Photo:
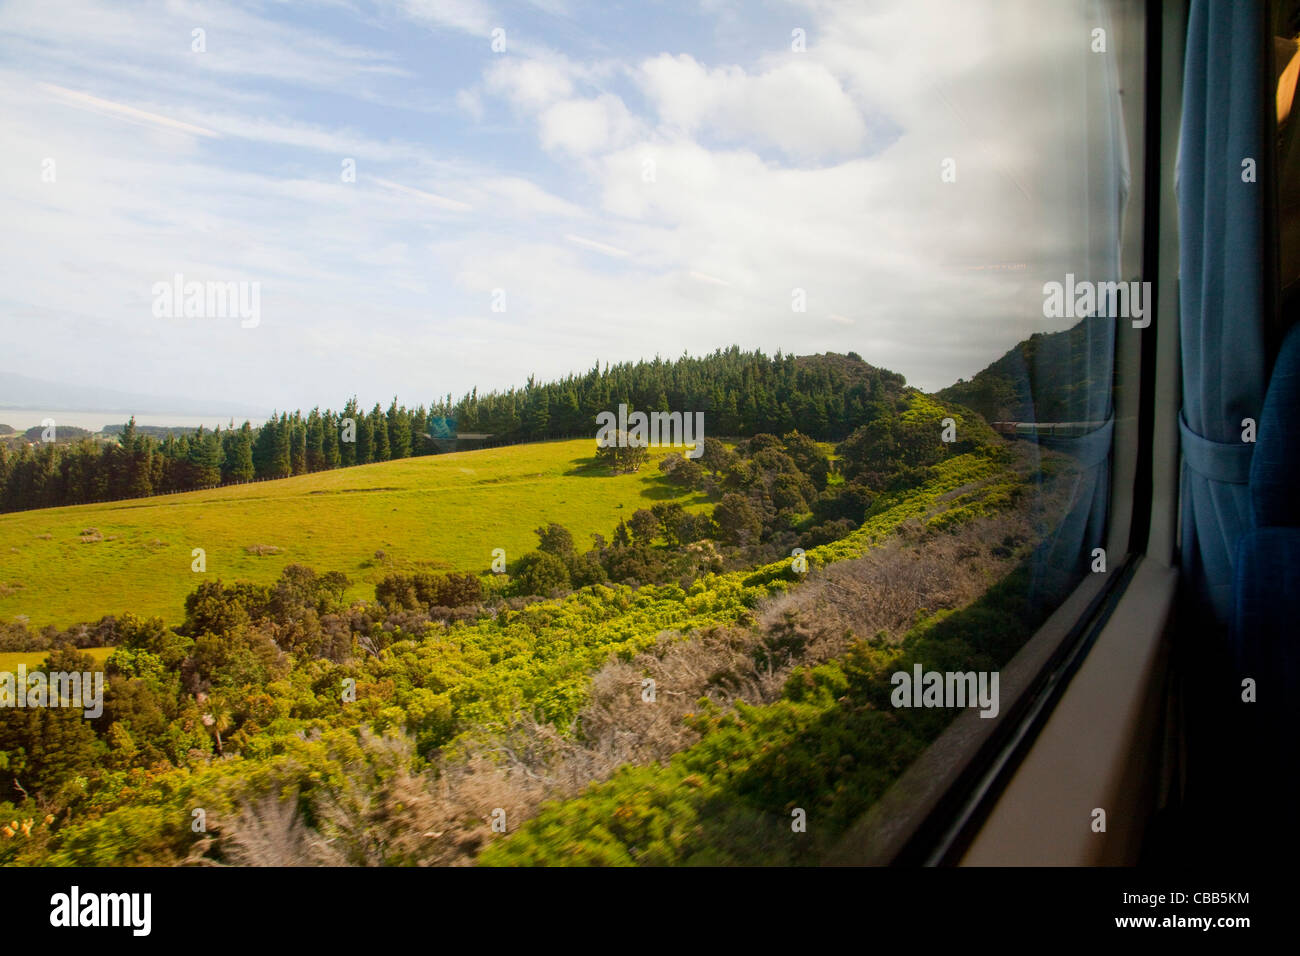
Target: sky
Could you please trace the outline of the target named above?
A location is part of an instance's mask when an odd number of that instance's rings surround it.
[[[593,364],[704,353],[729,346],[799,354],[852,351],[930,391],[969,377],[1028,335],[1071,325],[1042,316],[1042,283],[1096,267],[1095,210],[1114,200],[1080,188],[1096,128],[1094,4],[913,0],[861,3],[413,0],[258,2],[0,1],[0,370],[56,381],[281,409],[401,400],[409,405],[588,370]],[[259,317],[158,315],[158,285],[184,281],[257,284]]]

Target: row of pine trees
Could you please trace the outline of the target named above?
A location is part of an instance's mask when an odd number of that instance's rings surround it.
[[[595,415],[602,411],[616,411],[619,404],[643,411],[704,412],[706,435],[746,438],[764,431],[783,435],[794,429],[818,440],[841,440],[860,424],[873,404],[894,397],[906,382],[901,375],[867,365],[856,354],[795,357],[742,351],[734,346],[707,356],[610,365],[544,385],[530,379],[525,387],[481,395],[475,390],[453,404],[450,399],[435,406],[435,414],[454,418],[463,432],[489,433],[505,441],[531,441],[594,434]]]
[[[429,454],[438,450],[428,431],[428,414],[423,406],[410,411],[394,401],[385,413],[378,404],[368,413],[360,412],[354,398],[338,413],[313,409],[308,415],[280,413],[258,428],[249,424],[211,431],[201,428],[190,434],[170,435],[162,441],[137,431],[132,418],[115,442],[98,443],[86,438],[69,445],[55,442],[22,447],[16,454],[0,445],[0,510],[9,511],[154,495],[264,479],[281,478],[316,471]]]
[[[369,413],[361,412],[354,397],[340,412],[280,413],[259,427],[243,426],[170,436],[161,441],[137,431],[132,419],[115,443],[78,442],[24,446],[15,454],[0,446],[0,510],[9,511],[153,495],[299,474],[434,453],[452,446],[442,441],[459,433],[488,433],[499,444],[596,435],[596,414],[626,405],[630,410],[704,412],[706,434],[715,437],[748,437],[764,432],[782,435],[794,430],[818,440],[840,441],[900,395],[903,376],[865,364],[855,353],[799,357],[746,352],[734,347],[702,357],[608,365],[546,384],[530,378],[524,387],[481,394],[475,389],[456,402],[449,395],[426,408],[407,409],[394,399],[385,413],[377,403]]]

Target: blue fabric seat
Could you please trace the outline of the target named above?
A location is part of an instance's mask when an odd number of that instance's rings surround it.
[[[1241,677],[1254,677],[1262,710],[1297,712],[1300,693],[1300,324],[1290,328],[1280,350],[1269,384],[1259,422],[1257,440],[1251,463],[1249,488],[1255,528],[1240,535],[1235,553],[1233,650]]]

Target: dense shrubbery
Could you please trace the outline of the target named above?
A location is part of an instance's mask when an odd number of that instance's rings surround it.
[[[413,574],[393,574],[387,576],[376,585],[376,600],[391,609],[422,610],[431,611],[436,608],[451,609],[475,605],[482,600],[485,591],[476,575],[459,573],[441,574],[418,572]]]
[[[942,709],[894,709],[889,702],[891,674],[920,662],[928,669],[963,671],[997,669],[1021,645],[1038,622],[1027,603],[1028,575],[1023,568],[997,584],[969,608],[920,623],[897,646],[870,639],[856,641],[840,659],[792,673],[780,701],[760,708],[741,704],[726,712],[705,703],[691,721],[702,740],[664,765],[630,766],[580,797],[548,807],[511,837],[488,848],[480,861],[496,865],[732,865],[813,864],[823,861],[847,831],[953,718],[953,711]],[[795,832],[790,824],[796,808],[806,812],[807,831]]]

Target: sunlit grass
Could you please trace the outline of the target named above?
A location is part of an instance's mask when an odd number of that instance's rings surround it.
[[[167,496],[0,515],[0,621],[26,615],[31,626],[66,625],[127,611],[180,621],[184,599],[202,577],[270,583],[291,562],[346,573],[354,582],[349,597],[372,598],[374,582],[392,570],[422,566],[486,572],[495,548],[505,548],[508,563],[537,547],[534,529],[552,520],[569,528],[579,549],[589,548],[593,532],[609,537],[622,517],[662,501],[679,500],[695,511],[707,505],[703,495],[685,493],[662,478],[656,463],[671,450],[654,448],[639,473],[612,477],[595,463],[590,438],[521,445],[372,464],[285,479]],[[206,575],[191,571],[193,548],[206,551]]]
[[[20,664],[26,667],[29,671],[41,667],[50,651],[43,650],[26,652],[0,652],[0,672],[14,672]],[[95,660],[96,664],[102,665],[114,648],[110,647],[80,649],[77,653],[88,654]]]

